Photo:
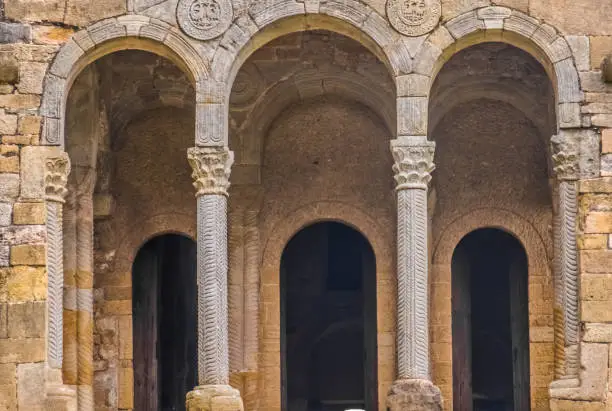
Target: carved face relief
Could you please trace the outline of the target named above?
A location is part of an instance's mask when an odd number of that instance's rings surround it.
[[[228,29],[232,22],[233,18],[233,9],[231,0],[180,0],[177,7],[177,19],[180,26],[185,33],[194,38],[200,40],[210,40],[222,34]]]
[[[214,27],[219,23],[221,16],[221,8],[216,0],[197,0],[191,6],[189,12],[189,16],[194,25],[202,29],[208,30]]]
[[[408,36],[420,36],[429,32],[438,24],[441,16],[441,4],[440,0],[387,0],[387,16],[392,26],[401,33]]]

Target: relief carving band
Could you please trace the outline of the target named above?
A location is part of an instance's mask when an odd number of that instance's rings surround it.
[[[433,30],[439,22],[441,15],[441,4],[440,0],[387,0],[387,16],[392,26],[399,32],[405,35],[417,37],[425,34]]]
[[[177,9],[177,17],[179,24],[185,33],[194,38],[200,40],[207,40],[215,38],[224,33],[229,27],[233,19],[233,12],[232,5],[230,0],[180,0]]]

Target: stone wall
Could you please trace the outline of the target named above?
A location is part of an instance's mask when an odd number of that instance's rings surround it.
[[[177,53],[187,61],[180,69],[134,54],[96,63],[103,93],[100,118],[108,118],[108,135],[119,143],[114,149],[109,141],[99,144],[98,183],[94,200],[96,219],[95,314],[95,399],[98,410],[131,409],[131,262],[139,246],[148,238],[162,232],[177,231],[194,236],[194,201],[185,154],[200,129],[193,120],[196,95],[190,87],[195,54],[207,62],[204,72],[231,73],[229,51],[260,29],[246,14],[254,9],[254,1],[234,1],[235,41],[183,42],[176,20],[176,0],[10,0],[1,3],[0,50],[0,407],[12,410],[45,410],[45,384],[55,380],[47,365],[47,265],[43,160],[55,150],[41,146],[41,117],[65,107],[60,99],[51,100],[52,108],[40,108],[43,92],[57,98],[57,82],[43,80],[62,45],[68,43],[56,65],[86,53],[88,63],[110,52],[128,48],[146,48],[177,61]],[[356,225],[372,243],[381,267],[379,298],[379,344],[381,400],[394,377],[394,299],[392,170],[386,140],[396,134],[393,85],[371,54],[351,48],[346,53],[334,51],[334,63],[327,66],[331,85],[345,100],[310,100],[312,112],[323,118],[332,113],[349,120],[358,117],[369,134],[360,136],[380,164],[369,164],[371,171],[350,163],[362,154],[330,148],[335,160],[348,162],[346,171],[331,169],[309,181],[323,183],[324,197],[312,189],[298,201],[304,179],[295,174],[285,182],[266,167],[264,139],[274,122],[272,134],[292,129],[290,117],[307,106],[300,105],[285,113],[284,106],[270,107],[275,114],[259,123],[243,123],[245,112],[251,111],[250,89],[233,97],[229,135],[238,159],[234,182],[245,185],[268,183],[265,212],[261,217],[264,263],[262,267],[261,346],[259,386],[263,391],[251,390],[251,409],[277,410],[279,398],[277,311],[278,258],[286,240],[303,225],[316,219],[339,218]],[[600,69],[603,58],[612,53],[612,3],[604,0],[442,0],[442,24],[459,16],[487,6],[505,6],[547,23],[542,32],[560,34],[571,48],[570,64],[578,70],[579,78],[557,76],[585,91],[575,127],[589,128],[601,135],[601,172],[580,184],[579,238],[582,386],[552,395],[551,410],[612,410],[612,128],[612,86],[603,82]],[[542,238],[536,270],[544,282],[530,287],[531,301],[550,298],[549,267],[539,259],[550,251],[551,241],[546,231],[550,220],[550,203],[538,194],[526,218],[533,224],[513,223],[508,214],[478,213],[470,218],[495,225],[504,220],[529,239]],[[401,43],[408,56],[404,61],[384,61],[387,67],[413,67],[420,74],[436,60],[447,60],[456,51],[450,45],[461,32],[442,29],[425,43],[436,45],[419,55],[424,39],[414,37]],[[350,16],[369,30],[386,16],[385,0],[354,0],[353,15],[335,1],[287,0],[268,10],[342,10],[335,15]],[[304,61],[297,48],[282,42],[255,54],[245,71],[258,60]],[[532,339],[542,344],[532,349],[539,359],[553,357],[549,322],[532,321]],[[535,408],[546,409],[550,364],[534,365]],[[330,89],[313,91],[312,76],[292,76],[292,87],[276,89],[277,95],[309,93],[318,98]],[[380,57],[381,52],[367,35],[359,36],[335,19],[323,24],[313,18],[308,28],[330,28],[359,39]],[[516,36],[500,36],[492,19],[486,20],[493,36],[470,37],[466,42],[490,40],[516,42]],[[288,168],[299,153],[282,144],[279,136],[277,148],[289,163],[276,165]],[[434,378],[450,397],[448,371],[434,367]],[[432,238],[458,216],[440,211]],[[267,38],[306,27],[302,21],[288,28],[280,25],[266,32]],[[349,189],[369,188],[374,180],[375,197],[356,198]],[[285,77],[271,75],[255,94],[271,89]],[[448,148],[441,147],[441,176],[453,157]],[[142,22],[152,23],[139,40],[116,40],[139,32]],[[417,74],[415,83],[401,83],[416,92],[429,80]],[[119,19],[106,26],[102,20],[127,14],[146,16]],[[350,146],[356,142],[337,130],[338,142]],[[310,137],[319,149],[326,145],[321,133]],[[138,76],[156,80],[142,82],[126,73],[137,67]],[[433,282],[432,293],[433,304],[443,283]],[[324,159],[301,156],[306,167]],[[265,103],[252,111],[258,120],[266,110]],[[464,113],[454,113],[469,123],[472,112]],[[503,172],[511,178],[520,175],[510,167]],[[397,57],[397,50],[387,46],[385,54]],[[479,111],[487,108],[475,104],[464,108]],[[165,41],[169,46],[151,46],[154,40]],[[74,34],[88,27],[93,35]],[[256,41],[248,44],[253,51],[262,45]],[[539,159],[523,158],[543,168]],[[281,100],[289,106],[302,99]],[[443,57],[434,53],[437,48],[446,49]],[[542,316],[549,316],[549,305],[544,305]],[[257,11],[257,25],[266,20]],[[546,58],[536,52],[534,57],[541,62]],[[318,43],[313,50],[330,49]],[[274,58],[264,56],[273,48]],[[549,76],[555,71],[545,64]],[[109,84],[121,85],[114,92]],[[432,322],[441,316],[434,311]],[[471,208],[476,200],[461,207]],[[446,201],[441,191],[440,205]]]

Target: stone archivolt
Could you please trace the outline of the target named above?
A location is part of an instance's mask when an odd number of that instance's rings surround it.
[[[193,170],[194,186],[197,191],[196,196],[210,195],[212,194],[227,195],[230,184],[229,179],[234,159],[233,152],[221,147],[217,148],[196,147],[188,150],[188,159]]]

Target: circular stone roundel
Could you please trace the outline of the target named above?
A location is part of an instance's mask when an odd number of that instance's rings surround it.
[[[233,10],[231,0],[180,0],[177,9],[177,19],[182,30],[188,35],[199,40],[209,40],[217,37],[224,33],[229,27],[233,19]]]
[[[392,26],[399,32],[405,35],[414,37],[423,35],[433,30],[438,23],[441,17],[441,4],[440,0],[387,0],[387,16]]]

